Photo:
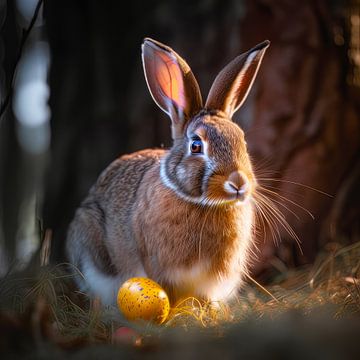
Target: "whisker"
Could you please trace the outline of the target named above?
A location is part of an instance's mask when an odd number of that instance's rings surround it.
[[[258,178],[259,181],[271,181],[278,182],[289,183],[295,185],[300,186],[307,189],[314,191],[327,196],[331,198],[334,196],[323,191],[312,187],[304,184],[293,181],[283,179],[267,178]]]
[[[278,174],[280,174],[280,172],[273,169],[267,167],[269,166],[273,163],[273,159],[264,159],[266,158],[263,159],[258,161],[253,165],[254,171],[254,173],[258,176],[265,176],[266,174],[269,176],[274,176]]]
[[[298,246],[301,253],[302,255],[303,253],[301,246],[301,241],[293,229],[290,225],[285,218],[283,213],[280,211],[276,205],[272,203],[270,199],[259,193],[257,193],[258,201],[268,210],[284,229],[296,242]]]
[[[262,214],[266,220],[269,225],[270,232],[274,242],[277,247],[281,241],[281,235],[278,227],[278,223],[281,223],[280,219],[277,218],[276,214],[274,214],[260,199],[259,202],[260,206],[261,204],[260,210]]]
[[[281,192],[286,194],[298,197],[302,199],[304,199],[304,195],[299,193],[299,192],[292,191],[288,190],[281,189]],[[259,184],[258,187],[263,188],[267,188],[272,189],[276,191],[279,191],[279,187],[278,186],[274,186],[266,184]]]
[[[262,200],[258,198],[256,202],[258,211],[260,212],[264,219],[269,225],[269,229],[273,240],[277,247],[281,240],[281,237],[277,224],[272,218],[270,213],[262,204]],[[275,233],[274,229],[275,230],[277,231]]]
[[[281,202],[277,200],[276,200],[273,198],[271,198],[271,201],[281,206],[291,213],[295,218],[296,216],[296,219],[300,221],[300,219],[298,215],[287,206]]]
[[[264,241],[267,237],[267,235],[265,222],[263,217],[258,209],[257,209],[259,205],[257,203],[255,199],[253,202],[256,210],[255,214],[257,218],[258,218],[260,223],[261,223],[264,236]],[[256,226],[258,223],[258,221],[256,221],[255,224]],[[261,230],[260,233],[261,235]]]
[[[295,202],[271,190],[267,189],[264,187],[259,187],[258,191],[259,190],[264,191],[275,196],[277,196],[282,199],[282,200],[287,201],[292,204],[301,209],[305,212],[314,220],[315,220],[315,218],[313,214],[308,210]],[[290,211],[289,208],[288,210]]]

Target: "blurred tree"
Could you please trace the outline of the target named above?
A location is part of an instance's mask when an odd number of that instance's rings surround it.
[[[356,15],[359,20],[359,2],[341,2],[305,1],[298,3],[288,0],[247,1],[247,12],[240,26],[240,34],[247,34],[243,40],[244,49],[268,36],[273,42],[257,82],[257,92],[253,106],[254,117],[248,132],[248,142],[256,164],[267,158],[273,176],[261,176],[275,181],[263,181],[264,185],[293,202],[285,202],[278,196],[273,197],[286,205],[290,211],[279,205],[287,220],[301,239],[303,254],[298,249],[293,239],[280,226],[282,243],[279,247],[274,247],[268,231],[261,249],[260,267],[278,263],[279,258],[286,266],[311,262],[320,248],[328,241],[359,241],[359,193],[360,107],[359,85],[352,82],[352,73],[355,65],[349,56],[352,38],[350,23]],[[300,186],[294,183],[304,184],[331,194],[330,198],[307,187]],[[315,218],[313,222],[294,202],[312,212]],[[299,221],[291,212],[298,214]]]
[[[49,120],[49,114],[46,94],[48,89],[46,81],[47,68],[41,56],[46,44],[40,42],[43,32],[42,23],[42,0],[12,2],[0,1],[0,24],[3,28],[1,34],[4,42],[0,42],[0,64],[4,69],[0,68],[0,98],[1,102],[0,113],[0,266],[0,273],[6,272],[9,266],[16,263],[18,267],[26,265],[34,252],[38,249],[40,243],[39,228],[39,208],[41,208],[44,167],[49,136],[48,128],[45,123]]]
[[[11,86],[13,71],[20,39],[16,22],[15,9],[14,4],[0,1],[0,24],[1,28],[0,39],[0,98],[1,108],[5,110],[0,118],[0,245],[1,257],[0,274],[7,271],[7,266],[11,260],[15,257],[16,247],[15,241],[18,223],[17,222],[21,201],[21,197],[22,193],[19,189],[19,169],[21,161],[21,156],[19,146],[16,140],[14,117],[9,106],[4,108],[8,91]]]
[[[303,256],[285,231],[281,231],[282,245],[276,248],[267,236],[261,246],[263,255],[256,272],[264,271],[263,264],[294,265],[311,261],[319,248],[334,237],[330,229],[353,229],[358,213],[354,209],[356,191],[354,169],[358,169],[359,153],[359,90],[346,82],[351,66],[348,55],[350,41],[349,24],[351,3],[339,1],[325,2],[321,1],[261,0],[247,1],[225,0],[174,1],[156,0],[144,2],[130,2],[126,11],[120,1],[68,1],[46,3],[45,9],[52,60],[50,77],[52,118],[52,157],[49,167],[44,213],[45,226],[54,230],[54,256],[58,258],[65,240],[66,228],[76,208],[102,169],[118,155],[145,147],[170,145],[169,121],[153,103],[147,91],[140,64],[140,45],[144,37],[149,36],[168,44],[184,56],[191,66],[205,95],[215,75],[233,57],[267,38],[273,41],[250,97],[236,118],[246,131],[250,151],[262,178],[273,177],[275,181],[261,181],[265,186],[314,213],[315,222],[290,202],[284,203],[291,211],[278,204],[302,241]],[[298,182],[332,194],[333,199],[290,182]],[[352,218],[340,216],[352,209]],[[266,170],[272,170],[273,176],[261,175]],[[298,214],[300,221],[293,216],[291,210]],[[260,166],[265,158],[268,167]],[[290,180],[289,184],[278,180]]]

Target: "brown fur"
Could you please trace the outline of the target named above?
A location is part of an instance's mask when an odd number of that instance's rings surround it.
[[[232,204],[210,209],[187,203],[181,200],[173,193],[164,187],[159,178],[159,168],[155,167],[145,175],[144,182],[139,189],[144,195],[136,203],[136,209],[134,219],[135,234],[144,264],[145,269],[149,276],[155,279],[159,279],[163,286],[172,287],[164,276],[168,268],[185,267],[189,268],[201,260],[207,260],[211,263],[210,272],[212,277],[221,274],[227,274],[229,260],[234,250],[238,236],[237,229],[237,222],[241,217],[241,209]],[[199,249],[199,238],[201,234],[201,249]],[[147,188],[148,183],[153,185]]]
[[[228,300],[241,283],[241,278],[247,267],[253,228],[253,207],[251,196],[256,186],[243,132],[231,119],[234,104],[245,100],[236,98],[238,93],[247,94],[263,55],[266,44],[249,51],[247,57],[239,59],[243,63],[252,65],[238,76],[246,79],[245,83],[236,77],[239,65],[235,60],[228,69],[232,75],[230,84],[216,81],[215,85],[225,98],[231,98],[229,108],[225,105],[210,109],[201,109],[202,101],[197,83],[185,61],[169,48],[148,38],[143,45],[143,59],[147,82],[155,102],[171,116],[174,144],[170,150],[143,150],[117,159],[103,172],[77,212],[68,232],[67,251],[71,262],[79,267],[85,277],[77,280],[85,291],[102,296],[107,302],[113,302],[119,285],[130,277],[147,276],[160,283],[170,295],[172,301],[188,295],[213,300]],[[201,152],[195,154],[190,150],[193,140],[201,142]],[[233,189],[234,179],[238,182],[239,189]],[[209,101],[214,105],[218,98]]]

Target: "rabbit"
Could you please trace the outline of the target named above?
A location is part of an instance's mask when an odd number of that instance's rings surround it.
[[[266,40],[233,60],[218,74],[211,88],[204,107],[198,84],[188,64],[171,48],[150,38],[145,38],[142,45],[142,63],[148,88],[155,103],[170,117],[173,143],[170,149],[147,149],[119,157],[103,171],[85,199],[77,210],[68,230],[66,252],[69,260],[81,273],[76,280],[80,289],[91,296],[100,298],[103,304],[116,304],[117,291],[123,282],[132,277],[148,277],[159,283],[169,295],[171,304],[189,295],[205,301],[227,303],[237,295],[250,262],[251,247],[254,242],[254,201],[252,197],[257,185],[243,132],[232,120],[233,115],[243,103],[251,88],[266,50],[271,42]]]

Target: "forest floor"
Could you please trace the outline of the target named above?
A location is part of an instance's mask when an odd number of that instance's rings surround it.
[[[313,265],[281,274],[266,288],[250,280],[232,306],[222,306],[215,312],[201,305],[194,299],[190,299],[172,310],[168,320],[162,325],[130,323],[123,319],[116,307],[103,308],[95,301],[91,301],[74,289],[71,277],[65,270],[66,265],[46,266],[30,271],[13,273],[0,280],[0,358],[62,359],[66,357],[71,359],[144,358],[207,358],[211,359],[249,357],[253,358],[296,359],[310,358],[325,359],[347,359],[360,358],[360,346],[357,341],[360,331],[360,242],[344,247],[333,244],[330,251],[322,253]]]

